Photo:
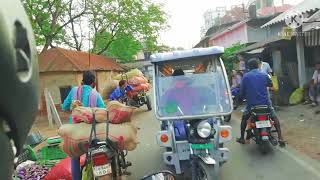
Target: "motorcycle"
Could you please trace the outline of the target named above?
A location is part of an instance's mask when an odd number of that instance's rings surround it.
[[[130,172],[127,171],[127,168],[131,166],[131,162],[126,161],[127,151],[123,150],[123,139],[121,139],[117,142],[112,141],[108,136],[109,132],[109,114],[107,114],[106,129],[106,139],[102,140],[98,139],[96,133],[96,124],[95,115],[93,115],[93,122],[89,142],[89,148],[88,152],[86,156],[86,165],[90,162],[92,163],[92,168],[94,179],[97,179],[106,177],[110,177],[114,179],[123,175],[130,175]]]
[[[250,114],[251,114],[247,124],[247,135],[246,139],[248,140],[253,139],[258,145],[260,151],[265,154],[266,153],[270,150],[270,145],[271,143],[274,147],[275,146],[279,145],[277,140],[273,135],[273,133],[277,132],[274,128],[274,123],[272,119],[271,118],[271,111],[269,107],[267,106],[256,106],[251,109]]]
[[[162,122],[161,130],[156,133],[156,139],[159,146],[167,149],[163,154],[163,159],[166,164],[174,166],[177,175],[189,170],[182,168],[181,164],[185,161],[190,163],[191,171],[193,180],[210,179],[217,179],[220,167],[229,159],[229,149],[224,147],[224,143],[230,142],[232,137],[231,126],[223,125],[223,117],[232,113],[232,103],[230,90],[222,60],[219,58],[223,53],[223,48],[219,47],[212,47],[210,48],[205,48],[182,51],[178,52],[157,54],[151,56],[151,61],[154,66],[154,77],[153,86],[155,94],[155,100],[154,104],[156,117]],[[183,71],[182,75],[172,76],[174,74],[173,69]]]
[[[147,106],[148,111],[150,111],[152,110],[151,99],[150,97],[145,90],[141,90],[143,91],[135,92],[134,93],[130,91],[125,92],[124,98],[123,96],[120,100],[120,102],[121,102],[127,105],[127,106],[131,106],[139,108],[145,105]],[[126,80],[128,83],[128,78],[126,74],[122,74],[122,80]]]

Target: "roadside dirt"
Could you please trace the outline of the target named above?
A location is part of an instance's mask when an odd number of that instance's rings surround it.
[[[313,159],[320,161],[320,114],[315,114],[315,112],[319,107],[313,108],[309,105],[298,105],[292,106],[280,107],[276,108],[276,112],[281,124],[283,135],[288,145],[305,154],[309,156]],[[241,114],[240,110],[244,107],[239,107],[237,111],[233,112],[237,115],[235,116],[241,117],[242,112]]]
[[[284,132],[284,136],[290,146],[294,147],[297,150],[306,154],[312,158],[320,161],[320,115],[315,115],[316,108],[313,108],[308,105],[295,105],[297,106],[281,107],[277,112],[277,113],[281,122],[282,128]]]

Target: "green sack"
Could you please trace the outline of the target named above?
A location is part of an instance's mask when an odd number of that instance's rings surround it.
[[[295,105],[300,103],[301,101],[302,103],[304,91],[302,88],[299,88],[295,90],[291,95],[289,99],[289,104],[291,105]]]
[[[89,162],[89,164],[88,162],[82,170],[82,180],[93,180],[94,178],[92,167],[92,162]]]

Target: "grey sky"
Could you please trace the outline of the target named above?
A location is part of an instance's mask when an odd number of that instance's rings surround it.
[[[163,3],[166,11],[170,16],[169,19],[169,24],[171,28],[161,34],[160,41],[162,44],[167,45],[173,47],[179,47],[190,48],[194,46],[200,39],[200,31],[201,27],[204,23],[203,14],[206,10],[211,9],[216,7],[227,6],[228,9],[232,5],[247,4],[249,0],[155,0],[162,3]],[[304,0],[284,0],[284,3],[289,4],[297,4]],[[281,0],[274,0],[276,4],[281,3]]]

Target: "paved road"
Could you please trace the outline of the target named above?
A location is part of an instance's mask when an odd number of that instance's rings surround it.
[[[320,180],[320,163],[310,159],[288,147],[284,149],[276,148],[269,154],[263,155],[258,152],[255,144],[243,145],[238,144],[233,141],[227,145],[231,151],[231,159],[221,168],[220,180],[239,180],[243,179],[248,180],[269,180],[273,179],[278,180]],[[133,118],[136,125],[140,128],[139,133],[139,139],[140,143],[135,151],[129,153],[128,158],[134,165],[129,169],[133,174],[127,179],[137,180],[145,174],[168,168],[163,163],[161,155],[162,149],[156,144],[154,134],[159,128],[159,122],[154,118],[153,111],[147,112],[143,107],[137,111]],[[235,114],[230,124],[233,128],[234,137],[239,134],[239,122],[238,118]],[[182,179],[188,179],[186,174]]]

